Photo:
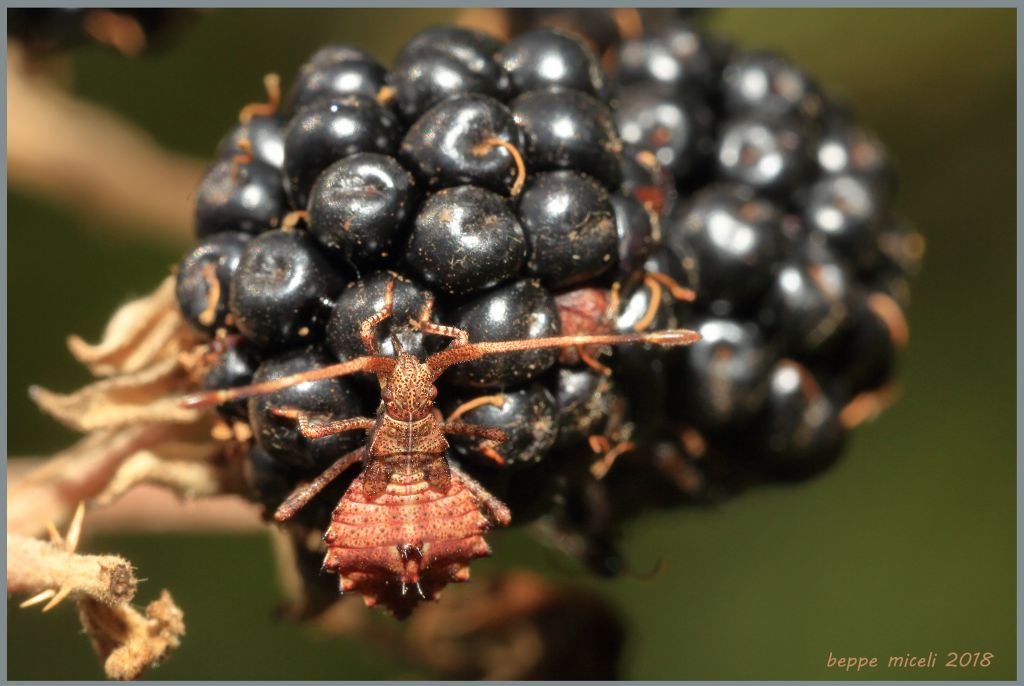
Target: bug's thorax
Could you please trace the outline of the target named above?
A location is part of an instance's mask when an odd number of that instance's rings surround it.
[[[424,459],[443,456],[448,447],[448,443],[436,418],[432,413],[412,421],[394,418],[384,410],[379,417],[369,449],[370,458],[395,458],[401,456]],[[403,460],[392,460],[397,466]]]

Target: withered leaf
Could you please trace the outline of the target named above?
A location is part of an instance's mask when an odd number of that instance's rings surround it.
[[[188,423],[198,421],[203,414],[201,410],[179,407],[180,396],[188,387],[188,376],[175,357],[158,361],[141,370],[101,380],[70,394],[63,395],[35,386],[30,391],[33,400],[44,410],[72,429],[85,432],[100,429],[111,429],[135,423]]]
[[[194,346],[199,341],[181,317],[176,304],[174,292],[175,280],[169,275],[153,293],[123,305],[109,321],[100,343],[93,345],[74,335],[68,337],[68,346],[73,355],[95,375],[102,376],[135,372],[160,359],[173,357],[178,353]]]

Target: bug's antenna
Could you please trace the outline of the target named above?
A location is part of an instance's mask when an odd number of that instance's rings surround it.
[[[450,366],[478,359],[490,355],[539,349],[597,345],[617,345],[637,343],[667,346],[688,345],[701,339],[700,334],[694,331],[681,329],[642,333],[600,334],[550,337],[507,341],[487,341],[454,346],[448,348],[427,358],[427,362],[436,378]]]
[[[270,381],[228,389],[191,394],[183,397],[179,403],[180,407],[191,408],[208,407],[255,396],[267,394],[307,382],[335,378],[361,372],[372,373],[389,373],[396,364],[395,358],[376,355],[361,357],[328,366],[294,374]]]

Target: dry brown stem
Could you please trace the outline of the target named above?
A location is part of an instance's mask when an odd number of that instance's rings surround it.
[[[104,665],[108,677],[118,679],[135,679],[147,667],[157,664],[170,648],[177,647],[184,632],[183,614],[174,604],[166,589],[158,601],[151,603],[143,617],[129,604],[136,592],[137,581],[130,563],[121,557],[110,555],[82,555],[75,552],[79,538],[85,509],[81,504],[65,537],[50,523],[50,542],[9,534],[7,546],[7,576],[9,592],[32,595],[22,604],[23,608],[49,601],[43,608],[44,613],[69,596],[76,601],[82,623]]]
[[[191,198],[204,170],[204,162],[166,151],[140,128],[104,108],[75,98],[42,73],[30,70],[19,47],[13,43],[8,48],[7,94],[8,138],[8,168],[12,185],[70,204],[77,210],[115,221],[101,223],[106,227],[120,227],[123,232],[136,232],[140,224],[157,230],[148,234],[175,244],[183,244],[189,240],[192,215]]]
[[[83,555],[68,551],[53,543],[17,535],[9,535],[7,543],[8,566],[7,570],[8,592],[16,594],[35,595],[45,590],[69,588],[73,595],[84,594],[100,602],[111,606],[130,602],[134,596],[137,582],[129,562],[121,557],[110,555]]]

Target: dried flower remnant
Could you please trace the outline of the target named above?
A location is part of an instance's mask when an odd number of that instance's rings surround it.
[[[32,595],[20,604],[22,608],[42,604],[45,613],[69,597],[76,602],[82,624],[102,660],[108,678],[135,679],[148,667],[159,663],[171,649],[177,647],[184,632],[183,614],[166,590],[148,607],[144,616],[130,605],[136,591],[137,581],[130,563],[122,558],[110,555],[86,555],[76,553],[85,513],[85,506],[80,503],[66,535],[62,536],[51,522],[47,524],[50,535],[50,542],[8,534],[7,550],[8,566],[8,592]]]
[[[166,592],[142,614],[130,606],[136,582],[130,563],[118,557],[75,554],[86,501],[93,508],[109,505],[141,483],[159,484],[186,498],[241,492],[244,479],[235,439],[214,438],[216,425],[207,413],[184,409],[176,402],[183,393],[195,389],[195,365],[207,347],[188,329],[175,304],[173,278],[168,278],[150,295],[124,305],[111,320],[100,343],[91,346],[75,336],[68,340],[73,355],[102,378],[71,394],[64,395],[33,387],[32,396],[44,411],[87,436],[29,473],[8,482],[8,590],[30,595],[29,604],[46,603],[49,609],[68,596],[76,600],[83,623],[111,678],[135,678],[177,646],[184,629],[182,614]],[[65,540],[49,522],[66,522],[73,511],[77,511]],[[48,529],[52,543],[36,540]]]

